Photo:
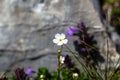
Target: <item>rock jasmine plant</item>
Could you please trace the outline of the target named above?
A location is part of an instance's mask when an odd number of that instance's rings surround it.
[[[58,78],[56,79],[61,80],[60,76],[61,66],[64,62],[64,57],[61,56],[63,44],[67,44],[68,40],[64,38],[66,37],[65,34],[61,33],[62,34],[57,33],[55,36],[55,39],[53,39],[53,43],[57,44],[57,45],[62,47],[60,48],[62,49],[58,50],[57,58],[58,56]]]

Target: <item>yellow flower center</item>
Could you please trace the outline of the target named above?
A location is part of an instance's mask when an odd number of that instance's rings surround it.
[[[60,37],[59,42],[62,42],[62,39]]]

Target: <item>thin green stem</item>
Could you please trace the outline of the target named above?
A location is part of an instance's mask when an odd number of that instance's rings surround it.
[[[62,51],[63,46],[62,45],[60,50],[58,50],[57,58],[58,56],[58,76],[57,80],[61,80],[60,75],[61,65],[60,58]]]
[[[59,55],[60,55],[58,51],[58,78],[56,79],[60,80],[60,63],[59,59],[60,59]]]
[[[120,61],[120,56],[115,66],[114,67],[110,76],[110,79],[108,80],[112,80],[112,77],[115,75],[117,67]]]
[[[99,76],[98,78],[102,76],[96,71],[94,66],[92,65],[90,65],[92,69],[95,73],[98,73],[94,75],[96,75],[96,77]],[[89,56],[91,57],[91,56],[86,45],[85,46],[85,47]]]
[[[66,45],[65,45],[67,49],[68,49],[75,59],[79,64],[80,65],[82,65],[82,67],[86,73],[91,77],[88,77],[92,79],[90,80],[92,80],[93,75],[92,77],[92,75],[84,64],[81,62],[79,60],[71,49]],[[101,78],[102,80],[102,77]]]
[[[93,47],[95,46],[90,46],[90,45],[83,41],[80,42],[87,46],[96,51],[98,51],[97,48]]]
[[[107,51],[106,49],[107,52],[106,53],[107,59],[105,67],[105,80],[109,79],[108,78],[108,74],[109,62],[109,54],[108,56],[109,51],[108,38],[107,39],[107,47],[106,45],[107,49],[106,47]]]
[[[96,47],[92,46],[91,46],[85,42],[83,41],[80,42],[83,43],[85,45],[98,52],[98,49]],[[100,66],[98,65],[99,70],[102,72]]]
[[[0,78],[4,76],[6,72],[2,72],[4,73],[0,74]]]

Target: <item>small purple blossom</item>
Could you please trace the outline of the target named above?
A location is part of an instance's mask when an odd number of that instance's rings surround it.
[[[72,37],[74,34],[78,33],[79,29],[76,27],[72,26],[68,28],[67,31],[67,35],[68,37]]]
[[[27,68],[26,72],[25,70],[26,75],[30,75],[34,73],[36,73],[36,71],[31,68],[30,66],[29,68]]]
[[[81,51],[84,52],[87,50],[85,48],[81,48]]]

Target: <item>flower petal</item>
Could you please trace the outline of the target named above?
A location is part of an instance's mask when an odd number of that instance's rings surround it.
[[[61,34],[60,38],[63,39],[65,39],[65,34],[61,33]]]
[[[59,46],[63,45],[63,42],[58,42],[57,45]]]
[[[73,31],[75,33],[79,31],[80,30],[76,27],[71,27],[71,31]]]
[[[67,36],[70,37],[74,36],[73,35],[73,32],[70,30],[67,31]]]
[[[66,39],[64,39],[63,42],[65,44],[67,44],[68,40]]]
[[[61,36],[58,32],[55,36],[56,39],[60,38]]]
[[[28,76],[29,75],[37,72],[35,71],[30,67],[28,68],[27,69],[25,72]]]
[[[60,61],[63,65],[65,58],[65,57],[60,56]]]
[[[72,26],[68,28],[67,31],[67,35],[68,37],[72,37],[75,33],[78,33],[79,29],[76,27],[74,26]]]
[[[58,39],[53,39],[53,43],[58,43]]]

